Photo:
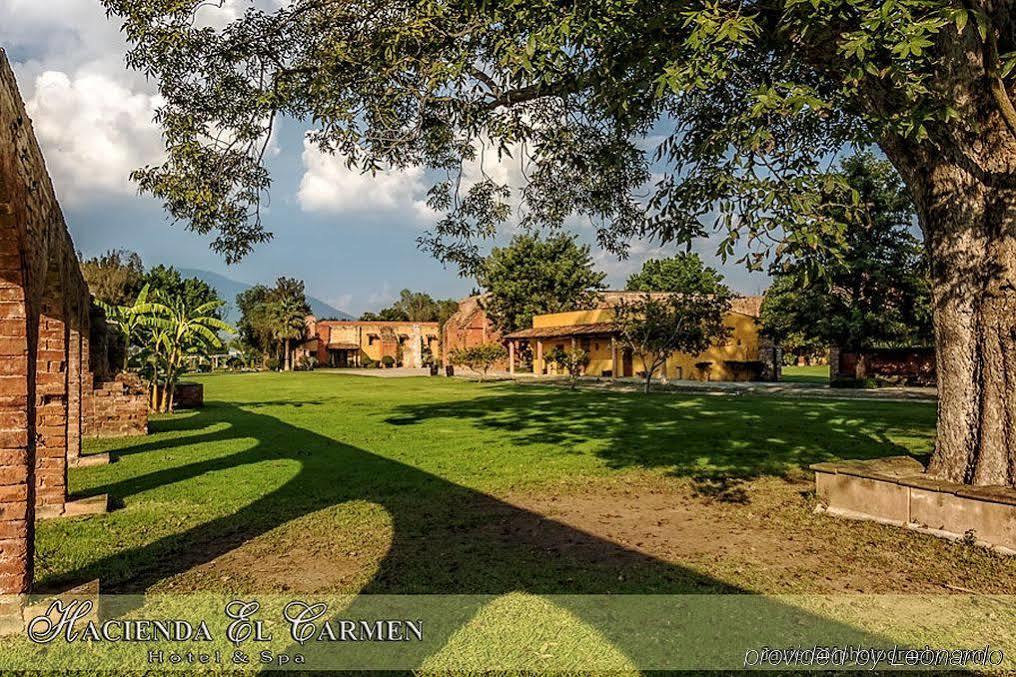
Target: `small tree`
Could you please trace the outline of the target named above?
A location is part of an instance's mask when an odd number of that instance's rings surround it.
[[[549,360],[557,365],[569,375],[569,385],[572,390],[576,387],[577,379],[583,372],[589,361],[589,357],[588,353],[580,348],[572,348],[564,349],[557,347],[547,356]]]
[[[698,354],[709,348],[716,340],[726,336],[730,329],[723,324],[723,318],[730,305],[730,297],[722,294],[714,295],[672,295],[660,298],[645,294],[635,301],[620,303],[615,309],[615,322],[623,344],[630,348],[641,360],[644,366],[645,392],[649,392],[651,381],[656,371],[663,367],[669,355],[676,352]]]
[[[508,354],[504,346],[498,343],[489,343],[455,350],[449,356],[453,364],[463,364],[480,375],[479,381],[483,382],[491,367],[496,363],[506,358]]]

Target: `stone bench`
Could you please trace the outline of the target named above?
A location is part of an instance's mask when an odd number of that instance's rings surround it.
[[[816,494],[823,505],[819,509],[831,514],[857,519],[863,519],[901,526],[952,539],[966,539],[1016,555],[1016,490],[1000,487],[980,487],[951,482],[928,476],[920,463],[908,455],[873,460],[857,460],[817,463],[810,467],[816,474]]]

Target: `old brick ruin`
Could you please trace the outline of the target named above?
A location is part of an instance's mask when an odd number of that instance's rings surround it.
[[[143,395],[127,405],[122,382],[111,388],[101,384],[95,391],[90,348],[90,295],[49,176],[5,54],[0,50],[0,315],[0,595],[28,592],[32,583],[34,522],[37,517],[62,515],[67,511],[67,468],[79,462],[83,435],[117,427],[143,432],[147,425],[147,412],[142,423],[136,401],[144,402]],[[110,412],[98,400],[115,403]]]

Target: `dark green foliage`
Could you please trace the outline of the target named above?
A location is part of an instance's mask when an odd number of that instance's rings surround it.
[[[729,288],[725,285],[723,276],[714,268],[705,265],[698,254],[693,252],[683,252],[667,259],[651,259],[645,262],[641,270],[628,278],[626,289],[633,291],[654,292],[676,292],[692,294],[709,294],[720,293],[729,294]]]
[[[292,278],[279,277],[274,286],[256,285],[237,295],[236,301],[241,317],[238,327],[241,340],[254,351],[262,355],[262,365],[268,367],[270,356],[281,357],[275,364],[285,365],[285,349],[283,343],[287,340],[297,339],[303,335],[304,318],[310,313],[303,282]]]
[[[195,277],[183,278],[179,271],[174,267],[169,267],[160,264],[149,270],[143,278],[143,283],[149,285],[153,294],[160,295],[166,298],[177,298],[182,299],[187,307],[194,308],[211,302],[220,300],[215,289],[202,280]],[[223,315],[222,307],[217,307],[211,311],[211,316],[221,320]]]
[[[120,250],[110,250],[103,254],[89,259],[81,259],[80,266],[91,293],[96,300],[111,306],[128,305],[135,300],[144,285],[144,266],[141,258],[137,253],[122,249]]]
[[[399,297],[391,306],[384,308],[377,313],[367,311],[360,316],[361,321],[431,322],[438,322],[442,324],[458,309],[458,302],[452,299],[436,300],[425,292],[414,292],[408,289],[402,289]]]
[[[720,249],[729,254],[738,240],[754,246],[746,262],[760,266],[773,241],[783,240],[779,255],[820,249],[840,239],[844,226],[825,208],[831,196],[850,199],[844,184],[822,172],[830,156],[849,144],[883,143],[888,149],[966,147],[992,111],[1016,130],[1010,94],[1016,62],[1016,40],[1009,4],[966,5],[944,0],[906,0],[874,6],[862,0],[791,0],[779,3],[663,3],[640,0],[608,0],[592,4],[537,0],[419,2],[299,0],[267,11],[252,6],[224,30],[211,29],[193,16],[206,3],[139,0],[102,0],[134,45],[127,62],[155,80],[166,103],[158,113],[169,153],[164,163],[135,172],[142,189],[162,199],[167,209],[199,232],[216,232],[215,247],[234,260],[269,236],[260,220],[260,202],[270,182],[262,159],[276,115],[314,120],[313,142],[364,169],[426,165],[439,176],[429,203],[446,214],[422,243],[442,258],[471,267],[479,262],[475,238],[491,236],[510,215],[509,197],[521,199],[523,226],[560,226],[574,213],[591,220],[603,245],[621,252],[630,236],[653,236],[662,241],[686,241],[712,226],[728,236]],[[461,162],[501,158],[523,164],[528,184],[518,191],[489,177],[463,185]],[[662,131],[662,143],[644,141]]]
[[[774,270],[775,280],[763,303],[762,320],[766,332],[792,351],[813,352],[822,346],[836,345],[851,350],[874,347],[930,345],[933,339],[928,268],[921,241],[913,234],[915,217],[910,197],[892,166],[866,153],[844,159],[837,173],[858,196],[856,205],[838,210],[837,218],[851,225],[841,246],[812,256],[788,258]]]
[[[604,286],[605,273],[595,272],[589,246],[578,244],[575,237],[561,234],[542,239],[534,235],[522,234],[513,238],[509,246],[494,249],[478,269],[477,281],[487,294],[483,300],[483,305],[490,319],[499,330],[506,333],[531,326],[533,315],[571,310],[592,305]]]

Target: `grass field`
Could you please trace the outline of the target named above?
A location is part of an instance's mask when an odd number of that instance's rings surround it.
[[[820,383],[825,384],[829,382],[830,378],[829,365],[815,365],[813,366],[784,366],[782,369],[782,379],[787,382],[810,383]]]
[[[321,373],[204,376],[206,408],[155,419],[148,437],[88,443],[87,452],[109,451],[116,461],[108,466],[71,470],[71,491],[78,496],[108,493],[117,510],[99,517],[43,522],[37,533],[37,581],[50,586],[100,578],[103,592],[334,593],[528,593],[940,593],[955,589],[987,593],[1016,591],[1016,575],[1010,559],[978,548],[871,523],[846,522],[815,514],[808,464],[830,458],[869,458],[897,454],[925,455],[932,449],[934,404],[741,396],[611,393],[432,378],[382,379]]]
[[[117,462],[104,467],[71,470],[71,491],[79,495],[109,493],[118,510],[98,518],[48,522],[39,529],[37,576],[47,583],[102,576],[105,591],[125,592],[172,586],[177,589],[283,589],[291,564],[278,561],[277,548],[305,542],[307,576],[299,583],[315,591],[486,592],[521,586],[556,591],[647,592],[692,589],[849,589],[865,565],[829,581],[824,571],[798,577],[783,569],[754,562],[749,550],[718,559],[683,542],[668,556],[677,534],[664,530],[655,535],[661,552],[646,554],[616,541],[639,538],[638,508],[647,505],[688,512],[685,525],[677,513],[670,520],[702,540],[747,527],[761,511],[780,521],[753,528],[757,547],[771,547],[766,539],[793,529],[822,531],[848,541],[883,537],[930,558],[929,569],[948,569],[950,556],[975,556],[930,538],[817,517],[809,511],[807,464],[830,458],[864,458],[931,451],[934,404],[589,392],[433,378],[379,379],[316,373],[205,376],[206,408],[152,421],[149,437],[89,443],[88,451],[111,451]],[[595,523],[571,531],[566,522],[599,512],[622,514],[619,495],[644,495],[634,508],[630,533],[599,534]],[[583,547],[548,558],[546,551],[579,538]],[[834,556],[815,543],[808,558]],[[619,583],[617,569],[629,572]]]

